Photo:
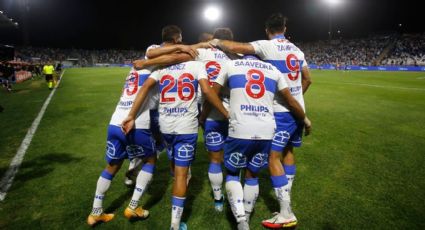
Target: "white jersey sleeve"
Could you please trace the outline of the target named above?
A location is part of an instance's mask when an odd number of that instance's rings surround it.
[[[267,40],[259,40],[257,41],[251,42],[250,44],[254,47],[255,53],[258,56],[262,59],[265,60],[269,53],[268,47],[270,46],[270,42]]]
[[[277,70],[275,71],[278,76],[279,76],[277,81],[277,85],[278,91],[280,91],[286,88],[288,88],[288,85],[284,75]]]
[[[154,44],[152,45],[150,45],[146,50],[145,55],[145,59],[149,59],[147,56],[147,54],[149,50],[161,47],[160,45]]]

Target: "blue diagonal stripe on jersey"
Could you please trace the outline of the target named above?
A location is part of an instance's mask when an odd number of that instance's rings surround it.
[[[293,72],[289,70],[286,64],[286,60],[264,60],[264,61],[269,63],[276,67],[280,72],[286,74],[286,73],[290,73]],[[299,60],[299,71],[301,71],[304,60]],[[296,64],[296,60],[291,60],[291,65],[295,66]]]
[[[247,82],[246,76],[243,74],[239,74],[241,75],[232,75],[229,77],[228,84],[230,89],[239,88],[245,88],[245,86]],[[275,80],[268,78],[265,76],[264,84],[266,88],[266,90],[272,93],[275,93],[277,87],[277,83]],[[255,89],[259,89],[259,87],[257,85],[253,85],[252,88]]]
[[[160,84],[159,82],[159,87],[161,93],[164,88],[164,87],[169,84],[169,80],[167,80],[163,83],[165,84]],[[195,92],[197,92],[198,88],[198,81],[196,78],[192,83],[194,86]],[[177,80],[175,84],[168,92],[177,92]],[[186,93],[190,92],[190,91],[186,86],[184,89],[183,87],[183,92]],[[191,82],[188,78],[184,79],[184,82]]]
[[[138,85],[141,86],[143,85],[146,80],[150,75],[151,74],[141,74],[143,75],[139,75],[139,80]]]

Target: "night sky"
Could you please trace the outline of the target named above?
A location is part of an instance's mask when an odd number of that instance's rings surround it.
[[[133,1],[62,0],[26,0],[30,6],[28,12],[23,5],[24,0],[0,0],[0,9],[20,24],[19,28],[0,28],[0,43],[16,45],[22,45],[25,41],[25,29],[28,44],[33,46],[71,48],[87,48],[91,49],[106,48],[133,49],[145,49],[148,45],[161,42],[161,28],[168,24],[175,24],[181,27],[183,31],[183,39],[185,43],[195,43],[199,34],[204,31],[212,31],[213,27],[222,26],[229,27],[233,30],[236,40],[243,41],[251,41],[265,38],[264,27],[264,21],[271,13],[280,12],[289,18],[287,28],[288,34],[293,41],[311,41],[328,39],[329,7],[319,0],[203,0],[145,1],[141,0]],[[420,6],[407,1],[387,0],[343,0],[344,4],[332,9],[332,24],[334,35],[339,29],[343,38],[365,37],[372,33],[381,33],[390,31],[417,32],[425,32],[425,25]],[[211,3],[222,8],[223,14],[220,22],[213,23],[206,21],[203,17],[203,8]]]

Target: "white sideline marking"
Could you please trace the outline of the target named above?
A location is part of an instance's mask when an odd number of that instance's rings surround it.
[[[12,160],[8,169],[4,175],[0,182],[0,201],[4,200],[7,194],[8,190],[11,186],[13,182],[14,178],[17,173],[25,155],[34,135],[51,99],[60,83],[65,70],[64,70],[61,75],[59,80],[57,84],[49,95],[27,133],[22,142],[16,154]]]
[[[342,84],[355,85],[371,87],[382,88],[400,89],[405,90],[410,90],[425,91],[425,88],[421,88],[403,87],[391,86],[379,85],[369,84],[361,83],[343,82],[337,83],[339,82],[326,82],[324,83],[335,84]]]
[[[417,79],[425,79],[425,77],[417,77]]]

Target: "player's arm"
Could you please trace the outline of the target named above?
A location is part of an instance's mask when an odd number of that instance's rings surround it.
[[[237,53],[246,54],[254,54],[256,53],[254,47],[249,43],[244,43],[226,40],[213,39],[210,42],[211,45],[219,48],[225,52]]]
[[[222,102],[218,96],[218,93],[209,86],[209,83],[207,79],[200,79],[199,82],[202,91],[211,105],[212,105],[221,113],[227,118],[229,118],[229,114],[225,107],[223,106]]]
[[[298,102],[291,94],[288,87],[283,89],[279,91],[282,95],[286,105],[291,113],[295,116],[297,120],[304,122],[305,128],[305,134],[306,136],[310,134],[311,130],[311,122],[307,117],[304,112],[304,111],[301,106]]]
[[[310,72],[308,66],[304,66],[302,69],[301,73],[302,75],[301,81],[303,94],[307,91],[309,87],[312,83]]]
[[[186,53],[175,53],[171,54],[168,54],[164,55],[151,59],[147,59],[143,60],[143,59],[139,60],[135,60],[133,63],[134,68],[138,70],[141,69],[152,66],[164,66],[171,65],[188,61],[193,60],[193,57]]]
[[[212,109],[212,107],[208,100],[207,100],[202,104],[202,108],[201,113],[199,117],[199,121],[202,126],[210,113]],[[220,84],[216,83],[214,83],[212,88],[214,92],[218,95],[220,95],[220,91],[222,86]]]
[[[142,87],[138,93],[134,101],[131,109],[127,117],[123,121],[121,125],[121,128],[124,133],[127,134],[134,128],[135,122],[136,117],[138,112],[139,111],[141,106],[145,100],[150,90],[156,83],[157,82],[153,79],[151,78],[147,78]]]
[[[166,46],[150,49],[149,48],[146,54],[146,55],[149,59],[161,56],[167,54],[175,53],[178,52],[182,52],[187,53],[194,58],[197,56],[197,51],[190,46],[184,45],[172,45],[170,46]]]

